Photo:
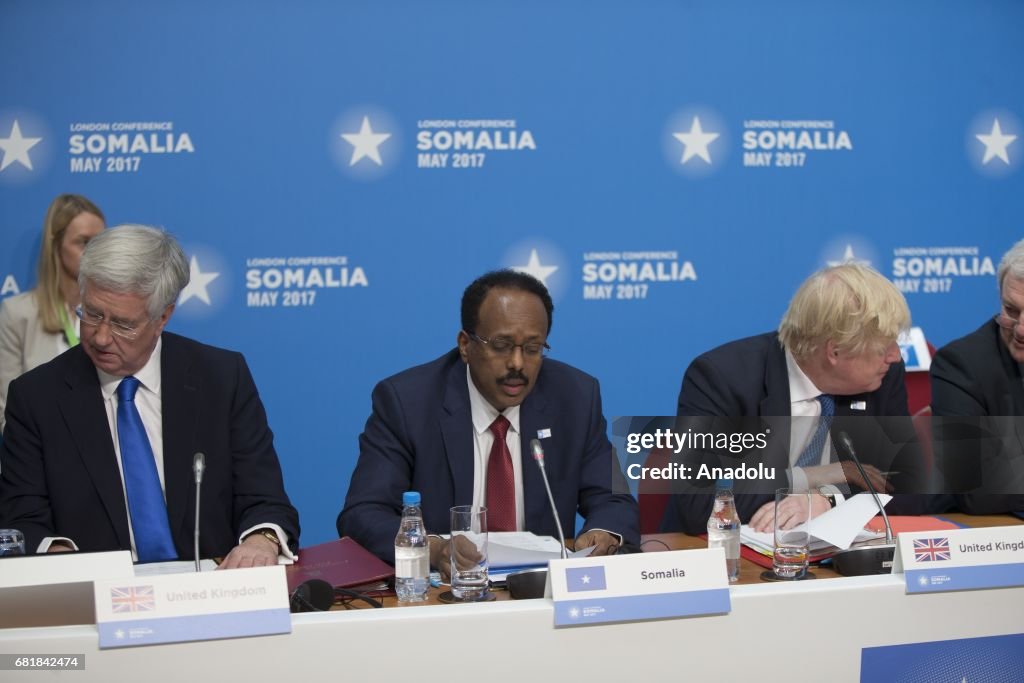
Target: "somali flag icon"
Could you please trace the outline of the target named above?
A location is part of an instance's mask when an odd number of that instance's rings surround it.
[[[566,568],[566,584],[568,592],[578,592],[585,591],[606,590],[605,568],[601,566],[588,566],[586,567],[576,567]]]

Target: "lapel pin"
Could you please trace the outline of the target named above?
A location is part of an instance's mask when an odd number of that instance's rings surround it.
[[[541,429],[537,431],[537,438],[540,439],[551,438],[551,428],[544,428],[546,429]]]
[[[862,411],[866,410],[866,401],[860,400],[856,401],[852,401],[850,405],[851,410],[855,410]]]

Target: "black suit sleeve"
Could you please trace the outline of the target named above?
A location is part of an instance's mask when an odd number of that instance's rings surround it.
[[[403,411],[398,393],[389,381],[383,381],[376,386],[372,395],[372,412],[359,439],[360,451],[356,467],[352,475],[345,504],[335,523],[340,536],[349,536],[379,557],[389,562],[394,562],[394,538],[400,524],[402,495],[411,485],[414,459],[413,446],[406,436]]]
[[[298,513],[291,504],[285,491],[281,468],[273,443],[273,436],[268,424],[265,410],[246,362],[241,354],[233,354],[236,359],[236,388],[232,398],[230,436],[233,466],[234,491],[233,512],[236,534],[260,524],[277,523],[288,535],[293,550],[298,548],[299,528]]]
[[[943,478],[944,493],[953,499],[955,508],[970,514],[996,514],[1024,509],[1024,478],[1020,464],[1023,457],[1017,423],[1020,418],[1013,415],[1013,402],[1008,387],[1009,378],[992,376],[991,368],[999,368],[999,357],[973,358],[968,352],[984,353],[988,346],[981,343],[981,332],[976,332],[965,340],[943,348],[933,358],[931,369],[933,447],[937,467]]]
[[[32,554],[44,537],[55,536],[53,516],[49,500],[41,437],[24,395],[19,391],[19,383],[16,379],[11,385],[6,411],[7,420],[0,448],[0,527],[19,529],[24,534],[27,553]]]

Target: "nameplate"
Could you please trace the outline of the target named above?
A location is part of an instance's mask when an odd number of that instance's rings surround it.
[[[549,576],[555,611],[555,627],[562,627],[728,613],[731,609],[723,548],[706,549],[555,560],[550,561]]]
[[[939,592],[1003,587],[1024,585],[1024,526],[1012,526],[908,533],[898,534],[894,573],[904,573],[907,593]]]
[[[93,584],[100,649],[287,633],[292,630],[284,566],[265,567],[183,574],[140,577],[130,580],[103,580]]]

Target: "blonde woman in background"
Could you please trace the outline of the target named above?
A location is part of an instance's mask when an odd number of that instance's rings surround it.
[[[80,195],[62,194],[51,203],[45,216],[38,267],[36,288],[4,300],[0,306],[0,431],[5,425],[5,409],[9,382],[23,373],[54,358],[78,343],[79,320],[75,312],[80,300],[78,281],[79,261],[88,241],[105,229],[105,219],[101,210],[90,200]]]

